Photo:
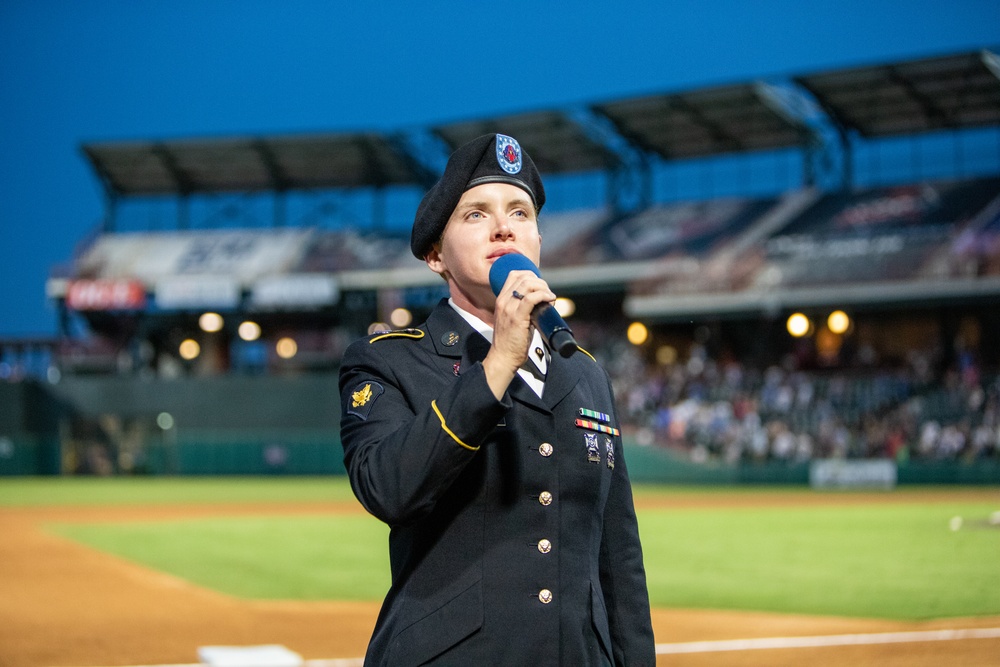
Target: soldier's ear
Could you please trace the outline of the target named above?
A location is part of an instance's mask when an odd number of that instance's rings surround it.
[[[447,267],[441,252],[441,240],[431,245],[431,248],[425,256],[424,259],[429,268],[440,275],[444,276],[447,270]]]

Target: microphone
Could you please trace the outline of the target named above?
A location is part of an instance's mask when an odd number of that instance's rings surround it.
[[[572,332],[564,320],[550,303],[545,302],[535,305],[531,315],[532,322],[542,335],[551,349],[555,350],[564,358],[571,357],[578,347]],[[491,267],[489,277],[491,288],[495,295],[499,294],[510,272],[516,270],[529,270],[541,277],[538,269],[532,261],[523,255],[515,253],[500,256]]]

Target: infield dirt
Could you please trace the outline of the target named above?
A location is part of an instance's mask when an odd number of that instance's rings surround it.
[[[250,601],[227,596],[53,535],[44,529],[48,523],[170,519],[211,516],[338,513],[362,511],[355,503],[316,503],[273,506],[249,505],[199,505],[156,507],[0,508],[0,667],[82,667],[197,663],[198,646],[281,644],[308,659],[356,658],[362,656],[378,611],[378,603]],[[653,609],[653,623],[657,644],[770,637],[793,637],[932,630],[1000,627],[1000,616],[915,622],[802,616],[750,612]],[[862,645],[659,655],[658,666],[777,665],[881,666],[1000,665],[1000,638]],[[779,505],[788,502],[787,494],[766,492],[737,497],[733,494],[709,494],[652,501],[657,506]],[[898,491],[881,502],[927,501],[929,494]],[[996,490],[958,491],[955,499],[998,499]],[[809,503],[862,502],[864,498],[816,494]]]

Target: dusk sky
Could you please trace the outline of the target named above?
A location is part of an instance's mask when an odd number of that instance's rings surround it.
[[[243,1],[239,2],[102,0],[97,2],[3,0],[0,9],[0,336],[52,336],[57,330],[56,309],[45,297],[45,282],[55,265],[70,261],[74,246],[95,229],[104,211],[102,188],[79,147],[90,142],[398,130],[542,109],[558,109],[646,94],[673,92],[760,79],[765,81],[833,69],[944,55],[1000,45],[1000,5],[994,0],[842,0],[838,2],[692,0],[655,2],[401,2]]]

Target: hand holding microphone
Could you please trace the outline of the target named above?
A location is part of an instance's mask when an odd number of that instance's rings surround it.
[[[551,349],[557,351],[562,357],[569,358],[578,348],[573,333],[563,319],[551,304],[546,302],[537,304],[531,314],[532,323],[541,334]],[[532,261],[521,254],[512,253],[499,257],[491,267],[489,275],[491,289],[495,295],[499,295],[511,271],[528,270],[541,277],[538,269]],[[524,298],[516,292],[512,295],[516,298]]]

